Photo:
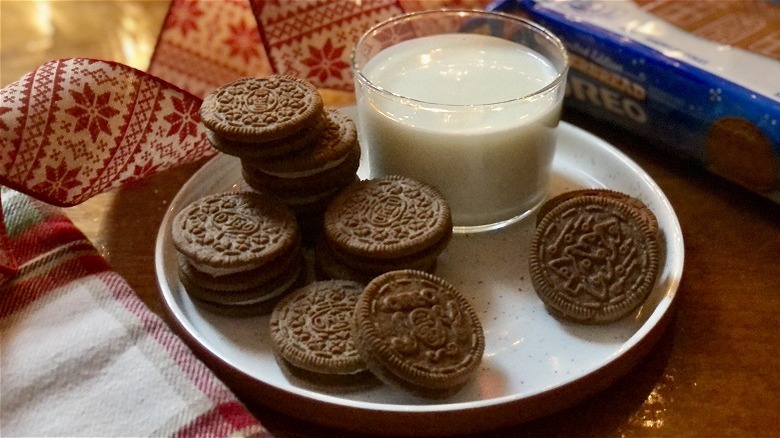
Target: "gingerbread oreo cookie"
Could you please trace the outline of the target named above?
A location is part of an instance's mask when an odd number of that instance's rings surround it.
[[[300,253],[300,237],[294,215],[287,207],[271,196],[250,192],[228,192],[206,196],[188,205],[177,214],[172,222],[172,241],[179,254],[179,268],[181,281],[192,298],[217,309],[236,311],[241,313],[268,312],[272,309],[269,304],[282,296],[302,279],[304,274],[303,263]]]
[[[277,258],[259,268],[222,276],[213,276],[199,271],[192,266],[183,255],[178,254],[179,277],[189,296],[203,306],[217,312],[232,315],[253,315],[270,313],[276,303],[288,292],[299,286],[306,277],[306,267],[301,250],[299,250]]]
[[[363,290],[363,284],[351,281],[339,280],[337,281],[323,281],[311,283],[291,293],[278,303],[271,314],[270,331],[274,349],[281,358],[293,366],[323,375],[346,375],[358,373],[366,370],[365,363],[353,343],[351,329],[355,305]]]
[[[321,228],[323,213],[330,201],[344,188],[358,179],[361,151],[354,122],[338,110],[324,109],[322,99],[317,89],[307,81],[288,76],[276,75],[264,78],[243,78],[219,88],[206,96],[200,110],[202,122],[206,128],[207,136],[214,148],[226,154],[238,157],[241,161],[243,179],[250,188],[259,192],[272,194],[293,210],[299,220],[305,245],[313,242]]]
[[[337,189],[345,187],[353,182],[360,164],[361,151],[359,145],[355,144],[353,148],[349,151],[336,163],[331,166],[323,165],[320,169],[308,171],[283,173],[272,173],[262,169],[256,163],[246,160],[242,161],[242,176],[249,186],[259,191],[272,191],[283,200],[288,200],[294,205],[296,199],[301,198],[315,196],[321,193],[326,193],[332,189]]]
[[[332,201],[325,212],[323,228],[328,252],[322,255],[329,259],[327,266],[341,264],[342,268],[330,270],[335,276],[340,271],[353,271],[369,278],[391,270],[412,269],[422,269],[432,272],[438,256],[446,247],[452,237],[452,222],[449,204],[436,188],[407,177],[389,176],[378,179],[360,181],[349,186]]]
[[[441,398],[454,394],[472,378],[481,362],[485,344],[484,335],[480,321],[467,299],[450,284],[441,278],[421,271],[405,270],[388,272],[377,277],[368,284],[356,304],[353,327],[353,339],[368,367],[380,380],[424,397]]]
[[[352,185],[342,192],[331,204],[325,214],[325,229],[328,239],[340,249],[351,254],[380,259],[387,259],[411,255],[451,237],[452,233],[452,221],[450,207],[443,195],[434,187],[407,177],[399,176],[388,176],[383,178],[361,181]]]
[[[232,279],[222,279],[215,277],[211,282],[223,280],[221,286],[217,289],[211,289],[200,279],[198,274],[192,276],[193,270],[180,267],[179,273],[181,282],[191,299],[201,307],[205,308],[212,312],[234,317],[263,315],[271,312],[278,301],[291,291],[302,285],[306,278],[306,269],[302,259],[297,259],[295,264],[291,265],[289,269],[263,283],[257,284],[254,275],[260,272],[260,270],[251,271]]]
[[[532,282],[538,295],[552,314],[577,322],[593,324],[609,323],[625,317],[643,303],[654,287],[659,269],[659,233],[643,212],[620,196],[598,194],[575,196],[564,199],[554,205],[542,218],[537,227],[531,243],[529,260]]]
[[[338,110],[329,109],[325,111],[324,120],[324,126],[317,140],[308,148],[298,153],[288,155],[274,159],[259,160],[254,162],[254,167],[266,174],[289,178],[304,177],[319,173],[339,165],[354,149],[358,145],[356,128],[354,122]]]
[[[366,284],[374,278],[375,274],[364,272],[342,262],[335,256],[323,233],[320,233],[315,242],[315,248],[314,271],[317,278],[322,280],[329,279],[338,279],[354,281]]]
[[[206,96],[200,109],[202,124],[220,137],[230,141],[250,143],[267,142],[290,136],[317,122],[323,109],[323,102],[316,88],[309,82],[290,76],[275,75],[263,78],[242,78],[221,87]]]

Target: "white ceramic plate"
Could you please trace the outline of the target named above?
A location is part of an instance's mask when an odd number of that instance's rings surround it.
[[[462,433],[488,429],[531,419],[566,407],[611,384],[646,354],[667,323],[683,269],[684,248],[680,227],[671,205],[654,181],[630,159],[602,140],[567,123],[561,123],[550,195],[582,187],[605,187],[631,194],[643,200],[656,213],[665,242],[666,254],[656,286],[643,306],[626,319],[608,326],[588,326],[563,322],[549,315],[535,293],[530,282],[527,255],[535,218],[531,217],[499,232],[455,236],[439,260],[437,274],[452,282],[472,302],[484,326],[486,345],[483,362],[474,380],[455,396],[444,400],[421,399],[383,385],[350,391],[334,391],[315,387],[284,372],[278,365],[270,348],[267,317],[231,318],[214,315],[194,305],[178,280],[174,248],[171,243],[170,226],[174,214],[193,200],[208,194],[241,188],[240,165],[236,158],[221,155],[206,163],[180,190],[161,224],[156,245],[156,268],[162,300],[175,329],[234,391],[250,403],[258,402],[314,422],[368,432],[380,430],[402,434],[419,433]]]

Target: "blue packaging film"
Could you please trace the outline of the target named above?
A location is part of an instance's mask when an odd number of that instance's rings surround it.
[[[780,60],[720,44],[693,35],[643,10],[632,1],[576,0],[503,0],[492,4],[488,9],[523,16],[549,29],[562,40],[570,55],[570,69],[567,81],[566,106],[633,132],[669,151],[696,162],[707,169],[780,204]],[[763,45],[780,54],[780,25]],[[769,7],[780,9],[780,5],[764,0]]]

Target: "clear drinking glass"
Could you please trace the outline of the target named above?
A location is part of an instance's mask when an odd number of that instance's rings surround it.
[[[368,30],[356,43],[351,60],[355,80],[360,141],[368,147],[371,178],[394,174],[405,175],[436,186],[451,204],[455,232],[472,232],[496,229],[517,221],[531,213],[546,197],[568,67],[568,57],[560,40],[542,26],[521,18],[494,12],[454,10],[440,10],[405,14],[380,23]]]

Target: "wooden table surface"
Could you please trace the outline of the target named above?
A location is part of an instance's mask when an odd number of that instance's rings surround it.
[[[780,241],[780,206],[727,182],[666,153],[659,152],[657,146],[583,116],[567,113],[564,118],[606,140],[631,157],[654,178],[671,202],[682,227],[685,250],[685,265],[672,323],[645,359],[612,385],[578,405],[548,417],[488,434],[492,436],[744,436],[771,436],[776,429],[780,403]],[[84,2],[1,2],[1,85],[8,84],[45,61],[57,57],[84,56],[115,60],[145,69],[167,7],[163,1],[92,2],[90,14],[83,14]],[[153,267],[154,240],[164,213],[176,192],[202,162],[159,174],[133,186],[98,196],[66,212],[154,312],[163,315]],[[341,431],[323,429],[258,406],[253,410],[268,430],[281,437],[314,436],[350,436]]]

